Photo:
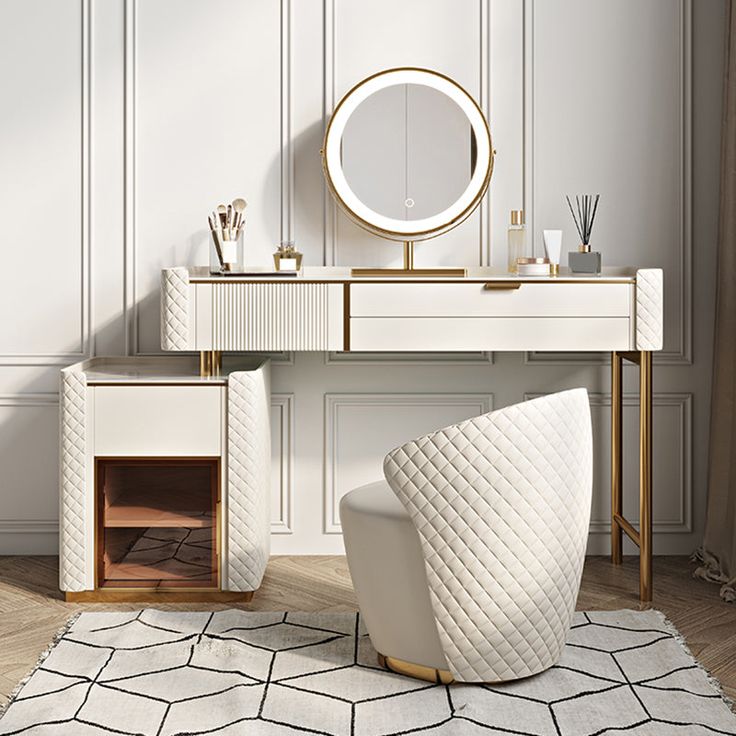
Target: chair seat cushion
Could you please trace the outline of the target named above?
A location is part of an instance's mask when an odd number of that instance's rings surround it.
[[[341,501],[341,514],[344,510],[349,513],[379,517],[399,523],[407,523],[411,525],[411,520],[408,513],[388,484],[384,479],[357,488],[344,495]]]
[[[415,664],[440,669],[447,669],[430,600],[425,566],[418,535],[409,515],[386,481],[382,480],[354,489],[341,498],[340,514],[349,566],[361,613],[374,646],[381,654]]]

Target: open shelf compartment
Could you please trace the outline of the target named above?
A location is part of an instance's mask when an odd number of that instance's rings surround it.
[[[218,512],[219,458],[98,458],[96,462],[97,570],[97,588],[176,589],[218,589]]]

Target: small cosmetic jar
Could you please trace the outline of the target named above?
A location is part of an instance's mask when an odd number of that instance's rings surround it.
[[[517,268],[519,276],[550,276],[550,261],[546,258],[517,258]]]

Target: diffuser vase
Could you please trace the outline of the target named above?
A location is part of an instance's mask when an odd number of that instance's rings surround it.
[[[576,252],[568,252],[568,265],[572,272],[577,273],[600,274],[601,270],[601,256],[600,252],[592,251],[590,244],[581,244]]]

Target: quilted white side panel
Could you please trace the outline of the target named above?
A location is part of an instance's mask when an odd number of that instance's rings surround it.
[[[84,372],[62,371],[60,391],[60,529],[60,589],[64,591],[82,591],[86,589],[85,578],[85,555],[87,547],[85,536],[86,498],[86,402],[87,393],[86,378]]]
[[[251,591],[259,588],[270,553],[270,477],[271,459],[270,436],[270,395],[268,375],[268,363],[264,364],[256,370],[230,373],[228,380],[228,518],[227,527],[228,549],[228,589],[234,591]]]
[[[161,276],[161,346],[163,350],[187,350],[189,346],[189,276],[187,268],[177,268],[163,269]]]
[[[592,437],[589,405],[586,389],[577,389],[532,400],[460,423],[416,440],[391,452],[384,461],[385,477],[409,512],[421,538],[434,614],[448,666],[458,681],[491,682],[523,678],[547,669],[559,659],[572,620],[581,576],[589,523],[592,485]]]
[[[636,276],[636,349],[640,351],[658,351],[662,349],[663,345],[663,269],[638,269]]]

